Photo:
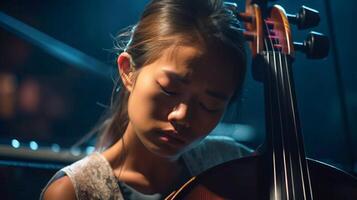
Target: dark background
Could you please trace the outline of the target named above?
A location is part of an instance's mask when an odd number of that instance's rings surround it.
[[[108,105],[112,89],[112,80],[82,68],[63,62],[32,43],[9,30],[0,27],[0,99],[0,107],[5,104],[13,109],[0,112],[0,142],[4,145],[11,145],[11,139],[18,139],[23,147],[31,141],[36,141],[40,149],[55,143],[64,148],[69,148],[92,128],[105,110],[101,104]],[[357,69],[354,55],[356,43],[354,37],[357,33],[354,11],[357,5],[356,1],[331,1],[323,0],[307,1],[299,0],[297,1],[276,1],[290,13],[296,13],[301,5],[306,5],[320,11],[321,17],[321,24],[312,30],[324,33],[330,37],[332,46],[336,42],[336,48],[332,48],[328,57],[323,60],[308,60],[302,53],[297,53],[294,65],[294,75],[299,111],[307,156],[328,163],[357,175]],[[116,35],[120,29],[136,22],[147,0],[126,1],[122,0],[90,1],[79,0],[75,1],[3,0],[0,3],[0,11],[90,56],[99,60],[109,67],[101,70],[115,71],[112,35]],[[249,132],[247,137],[240,136],[240,132],[234,135],[238,140],[252,148],[256,148],[264,139],[264,119],[262,85],[252,80],[249,72],[240,104],[238,115],[235,120],[243,136],[245,131]],[[20,167],[0,166],[1,192],[7,199],[36,198],[42,187],[54,171]],[[310,30],[300,31],[292,27],[294,41],[302,41]],[[237,4],[242,8],[244,1]],[[330,4],[331,12],[327,11]],[[332,23],[329,24],[329,14]]]

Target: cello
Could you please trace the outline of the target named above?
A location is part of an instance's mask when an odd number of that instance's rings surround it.
[[[247,0],[244,13],[238,13],[236,3],[224,3],[245,25],[244,35],[249,44],[253,56],[252,69],[254,78],[263,83],[264,87],[266,130],[266,138],[261,152],[255,155],[227,162],[212,168],[199,175],[192,178],[179,189],[167,197],[168,200],[185,199],[202,199],[213,200],[234,199],[301,200],[325,199],[332,200],[357,200],[357,179],[348,173],[329,165],[306,157],[304,149],[296,101],[292,71],[292,65],[294,58],[294,54],[296,50],[304,52],[308,58],[319,59],[327,56],[329,47],[328,37],[316,32],[311,32],[303,43],[293,42],[289,22],[297,25],[300,30],[316,26],[320,19],[316,10],[303,6],[298,15],[288,15],[282,7],[278,5],[269,6],[267,0]]]

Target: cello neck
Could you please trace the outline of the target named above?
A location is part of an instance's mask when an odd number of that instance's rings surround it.
[[[328,38],[320,34],[312,34],[302,43],[297,44],[293,42],[289,21],[284,9],[278,5],[270,6],[267,0],[247,0],[245,12],[238,14],[239,18],[245,21],[245,35],[249,43],[253,59],[253,77],[258,80],[264,82],[265,108],[266,130],[265,152],[263,155],[264,174],[266,194],[272,199],[278,200],[283,199],[313,199],[313,194],[308,166],[305,154],[296,101],[292,71],[292,63],[295,52],[295,48],[305,53],[308,58],[319,59],[327,56],[328,52]],[[293,23],[298,24],[298,28],[309,28],[317,25],[319,20],[318,12],[304,7],[298,16],[289,15]]]
[[[267,175],[265,183],[266,192],[270,199],[278,200],[283,199],[313,199],[309,171],[307,164],[303,145],[303,141],[297,109],[292,72],[292,64],[294,53],[294,47],[288,20],[284,9],[280,5],[275,5],[269,8],[257,9],[262,6],[250,2],[246,9],[246,13],[254,19],[251,24],[246,25],[247,31],[254,32],[255,37],[252,37],[250,45],[253,55],[253,76],[264,83],[265,108],[266,130],[265,152],[263,156],[265,168],[264,174]]]
[[[294,83],[291,68],[292,61],[291,57],[280,52],[270,51],[266,51],[261,55],[266,64],[264,68],[264,86],[265,104],[266,126],[266,148],[265,157],[271,165],[267,167],[272,175],[270,182],[270,195],[271,199],[312,199],[311,184],[304,149],[303,142],[295,98]]]

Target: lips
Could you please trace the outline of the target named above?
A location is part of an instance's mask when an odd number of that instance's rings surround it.
[[[186,143],[186,140],[181,136],[180,135],[178,132],[169,130],[170,131],[161,131],[161,137],[165,138],[168,140],[166,141],[174,144],[181,145]]]

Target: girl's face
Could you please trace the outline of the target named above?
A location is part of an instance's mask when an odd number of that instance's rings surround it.
[[[128,103],[129,124],[134,130],[142,144],[150,151],[160,156],[175,159],[183,152],[191,147],[206,136],[218,123],[230,98],[233,94],[235,87],[234,72],[233,65],[223,61],[216,56],[214,52],[202,53],[197,47],[181,46],[180,47],[170,48],[164,51],[159,59],[149,64],[142,67],[130,92]]]

